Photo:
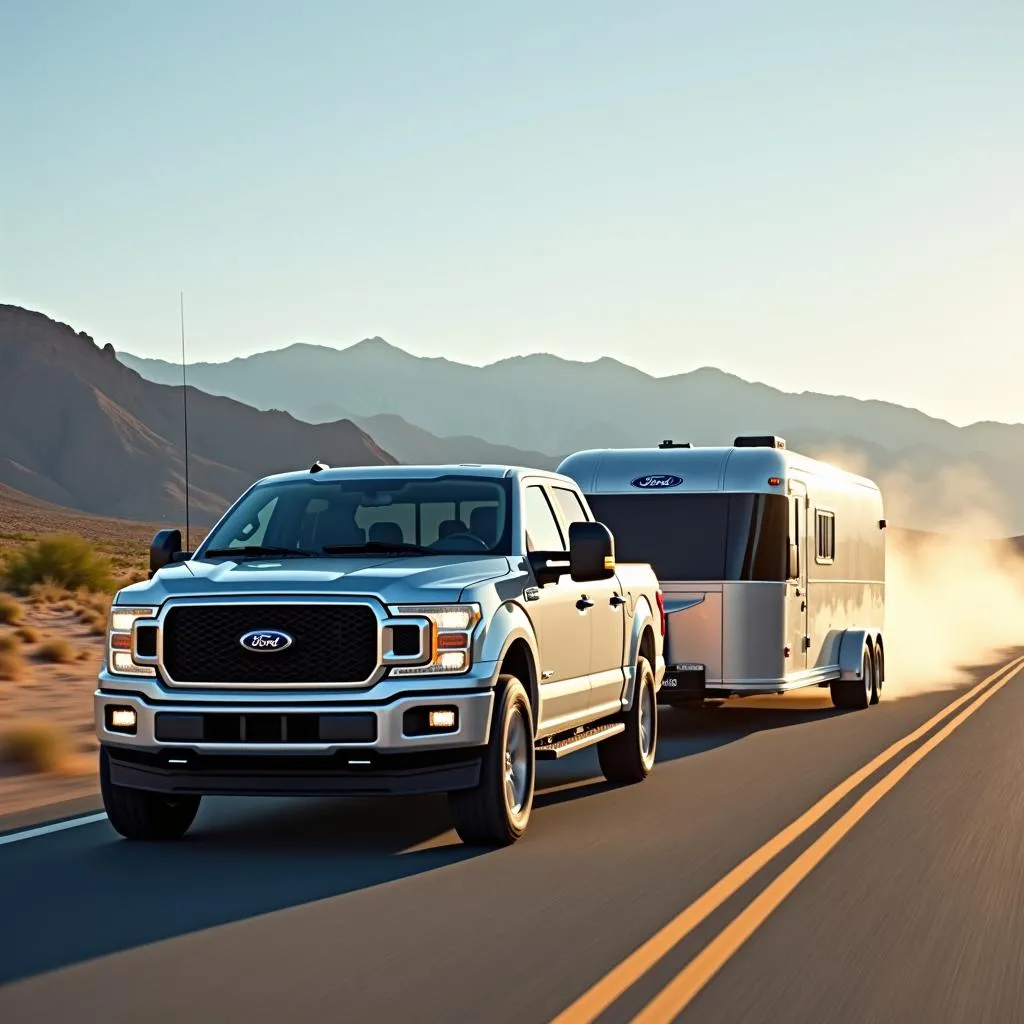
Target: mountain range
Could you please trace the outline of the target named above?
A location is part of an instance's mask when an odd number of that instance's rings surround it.
[[[0,484],[37,499],[89,513],[150,521],[180,521],[184,503],[183,390],[149,381],[117,359],[113,349],[42,314],[6,304],[0,307]],[[311,425],[285,412],[264,411],[189,387],[188,398],[189,486],[192,512],[198,522],[212,520],[260,474],[309,466],[315,459],[355,465],[394,464],[397,460],[354,423],[344,420]]]
[[[791,448],[826,457],[878,480],[886,493],[891,521],[923,529],[980,529],[996,535],[1024,531],[1024,426],[985,422],[962,427],[894,403],[806,392],[786,392],[708,367],[672,376],[654,377],[610,358],[580,363],[545,354],[514,357],[479,366],[413,355],[374,337],[343,349],[301,343],[220,363],[200,362],[187,366],[188,381],[194,386],[266,409],[282,409],[312,422],[348,417],[403,462],[497,461],[551,468],[567,453],[589,447],[650,446],[667,437],[700,445],[729,443],[738,433],[783,435]],[[120,351],[117,358],[149,379],[172,385],[181,381],[181,366]]]
[[[881,482],[892,525],[925,530],[969,530],[993,536],[1024,533],[1024,426],[985,422],[962,428],[900,405],[807,393],[787,393],[708,368],[657,379],[609,358],[581,364],[546,355],[515,357],[480,367],[412,355],[376,338],[342,350],[301,344],[220,363],[188,365],[188,429],[191,509],[195,522],[210,521],[257,476],[322,460],[332,464],[365,465],[404,463],[489,462],[553,468],[566,453],[584,447],[650,445],[666,437],[702,444],[728,443],[740,432],[784,435],[792,448],[830,457]],[[40,313],[0,304],[0,484],[55,505],[99,515],[154,522],[179,522],[184,503],[183,398],[180,366],[120,352]]]

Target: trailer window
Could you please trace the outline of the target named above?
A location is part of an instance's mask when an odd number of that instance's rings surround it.
[[[596,519],[609,527],[615,537],[616,557],[623,562],[650,562],[659,578],[668,581],[749,580],[784,581],[787,569],[788,503],[784,495],[754,494],[681,494],[601,495],[586,495]]]
[[[835,518],[833,512],[824,510],[816,509],[816,561],[820,564],[828,564],[834,562],[835,554]]]

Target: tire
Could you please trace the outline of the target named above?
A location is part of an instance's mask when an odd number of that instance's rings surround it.
[[[883,686],[884,662],[884,657],[882,649],[875,645],[874,652],[874,686],[871,703],[876,704],[880,702]]]
[[[535,763],[534,722],[527,692],[519,679],[511,675],[501,675],[497,685],[489,739],[484,754],[479,784],[471,789],[454,791],[448,794],[450,812],[454,827],[461,840],[468,845],[509,846],[525,833],[531,815],[535,789]]]
[[[873,698],[875,694],[876,660],[872,645],[866,645],[862,657],[862,678],[850,680],[833,680],[830,685],[832,703],[837,708],[845,710],[861,710],[876,702]]]
[[[116,831],[126,839],[136,841],[163,841],[180,839],[188,832],[199,810],[202,797],[192,795],[174,796],[115,785],[111,782],[109,758],[106,748],[101,746],[99,756],[99,770],[102,801],[109,821]]]
[[[647,778],[653,768],[656,756],[658,729],[658,701],[654,686],[654,672],[648,660],[640,655],[636,667],[637,686],[632,706],[626,715],[624,731],[598,744],[597,751],[601,770],[607,780],[615,784],[635,784]]]

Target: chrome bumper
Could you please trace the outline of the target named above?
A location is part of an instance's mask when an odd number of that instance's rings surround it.
[[[94,696],[94,731],[101,744],[153,751],[189,750],[201,754],[248,755],[330,755],[342,751],[370,750],[380,753],[407,753],[482,746],[488,741],[494,696],[489,667],[480,665],[470,677],[387,680],[360,695],[331,692],[295,695],[208,691],[202,694],[170,690],[154,680],[135,680],[101,674]],[[405,712],[418,709],[455,709],[458,723],[454,729],[414,735],[405,733]],[[300,716],[305,724],[300,731],[308,736],[311,729],[320,730],[319,716],[329,716],[331,740],[299,743],[288,739],[291,721]],[[111,727],[107,709],[133,709],[136,717],[134,733]],[[175,716],[175,729],[183,738],[168,739],[169,726],[156,720],[162,714]],[[352,738],[333,738],[349,732]],[[235,732],[225,742],[225,732]],[[274,732],[279,719],[281,732]]]

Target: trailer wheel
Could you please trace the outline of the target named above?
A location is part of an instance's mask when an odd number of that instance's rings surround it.
[[[876,702],[875,695],[876,660],[872,647],[869,643],[865,647],[862,657],[862,678],[850,680],[833,680],[830,685],[830,692],[833,705],[837,708],[845,710],[861,710]]]
[[[484,751],[479,785],[471,789],[453,791],[448,794],[450,812],[455,830],[464,843],[474,845],[507,846],[519,839],[525,831],[531,815],[535,785],[535,760],[534,727],[530,702],[522,683],[513,675],[502,675],[497,684],[489,741]]]
[[[870,704],[878,704],[880,700],[883,686],[883,675],[882,652],[880,648],[876,646],[873,649],[873,689]]]
[[[654,673],[649,661],[645,657],[639,656],[636,669],[636,689],[632,706],[626,715],[624,731],[597,744],[597,752],[602,772],[608,781],[617,784],[633,784],[644,780],[653,768],[656,756],[658,725],[658,701],[654,686]]]
[[[115,785],[111,782],[108,751],[101,745],[99,756],[100,787],[104,809],[113,828],[125,839],[139,841],[164,841],[181,839],[191,826],[199,810],[201,797],[194,795],[171,796],[160,793]]]

